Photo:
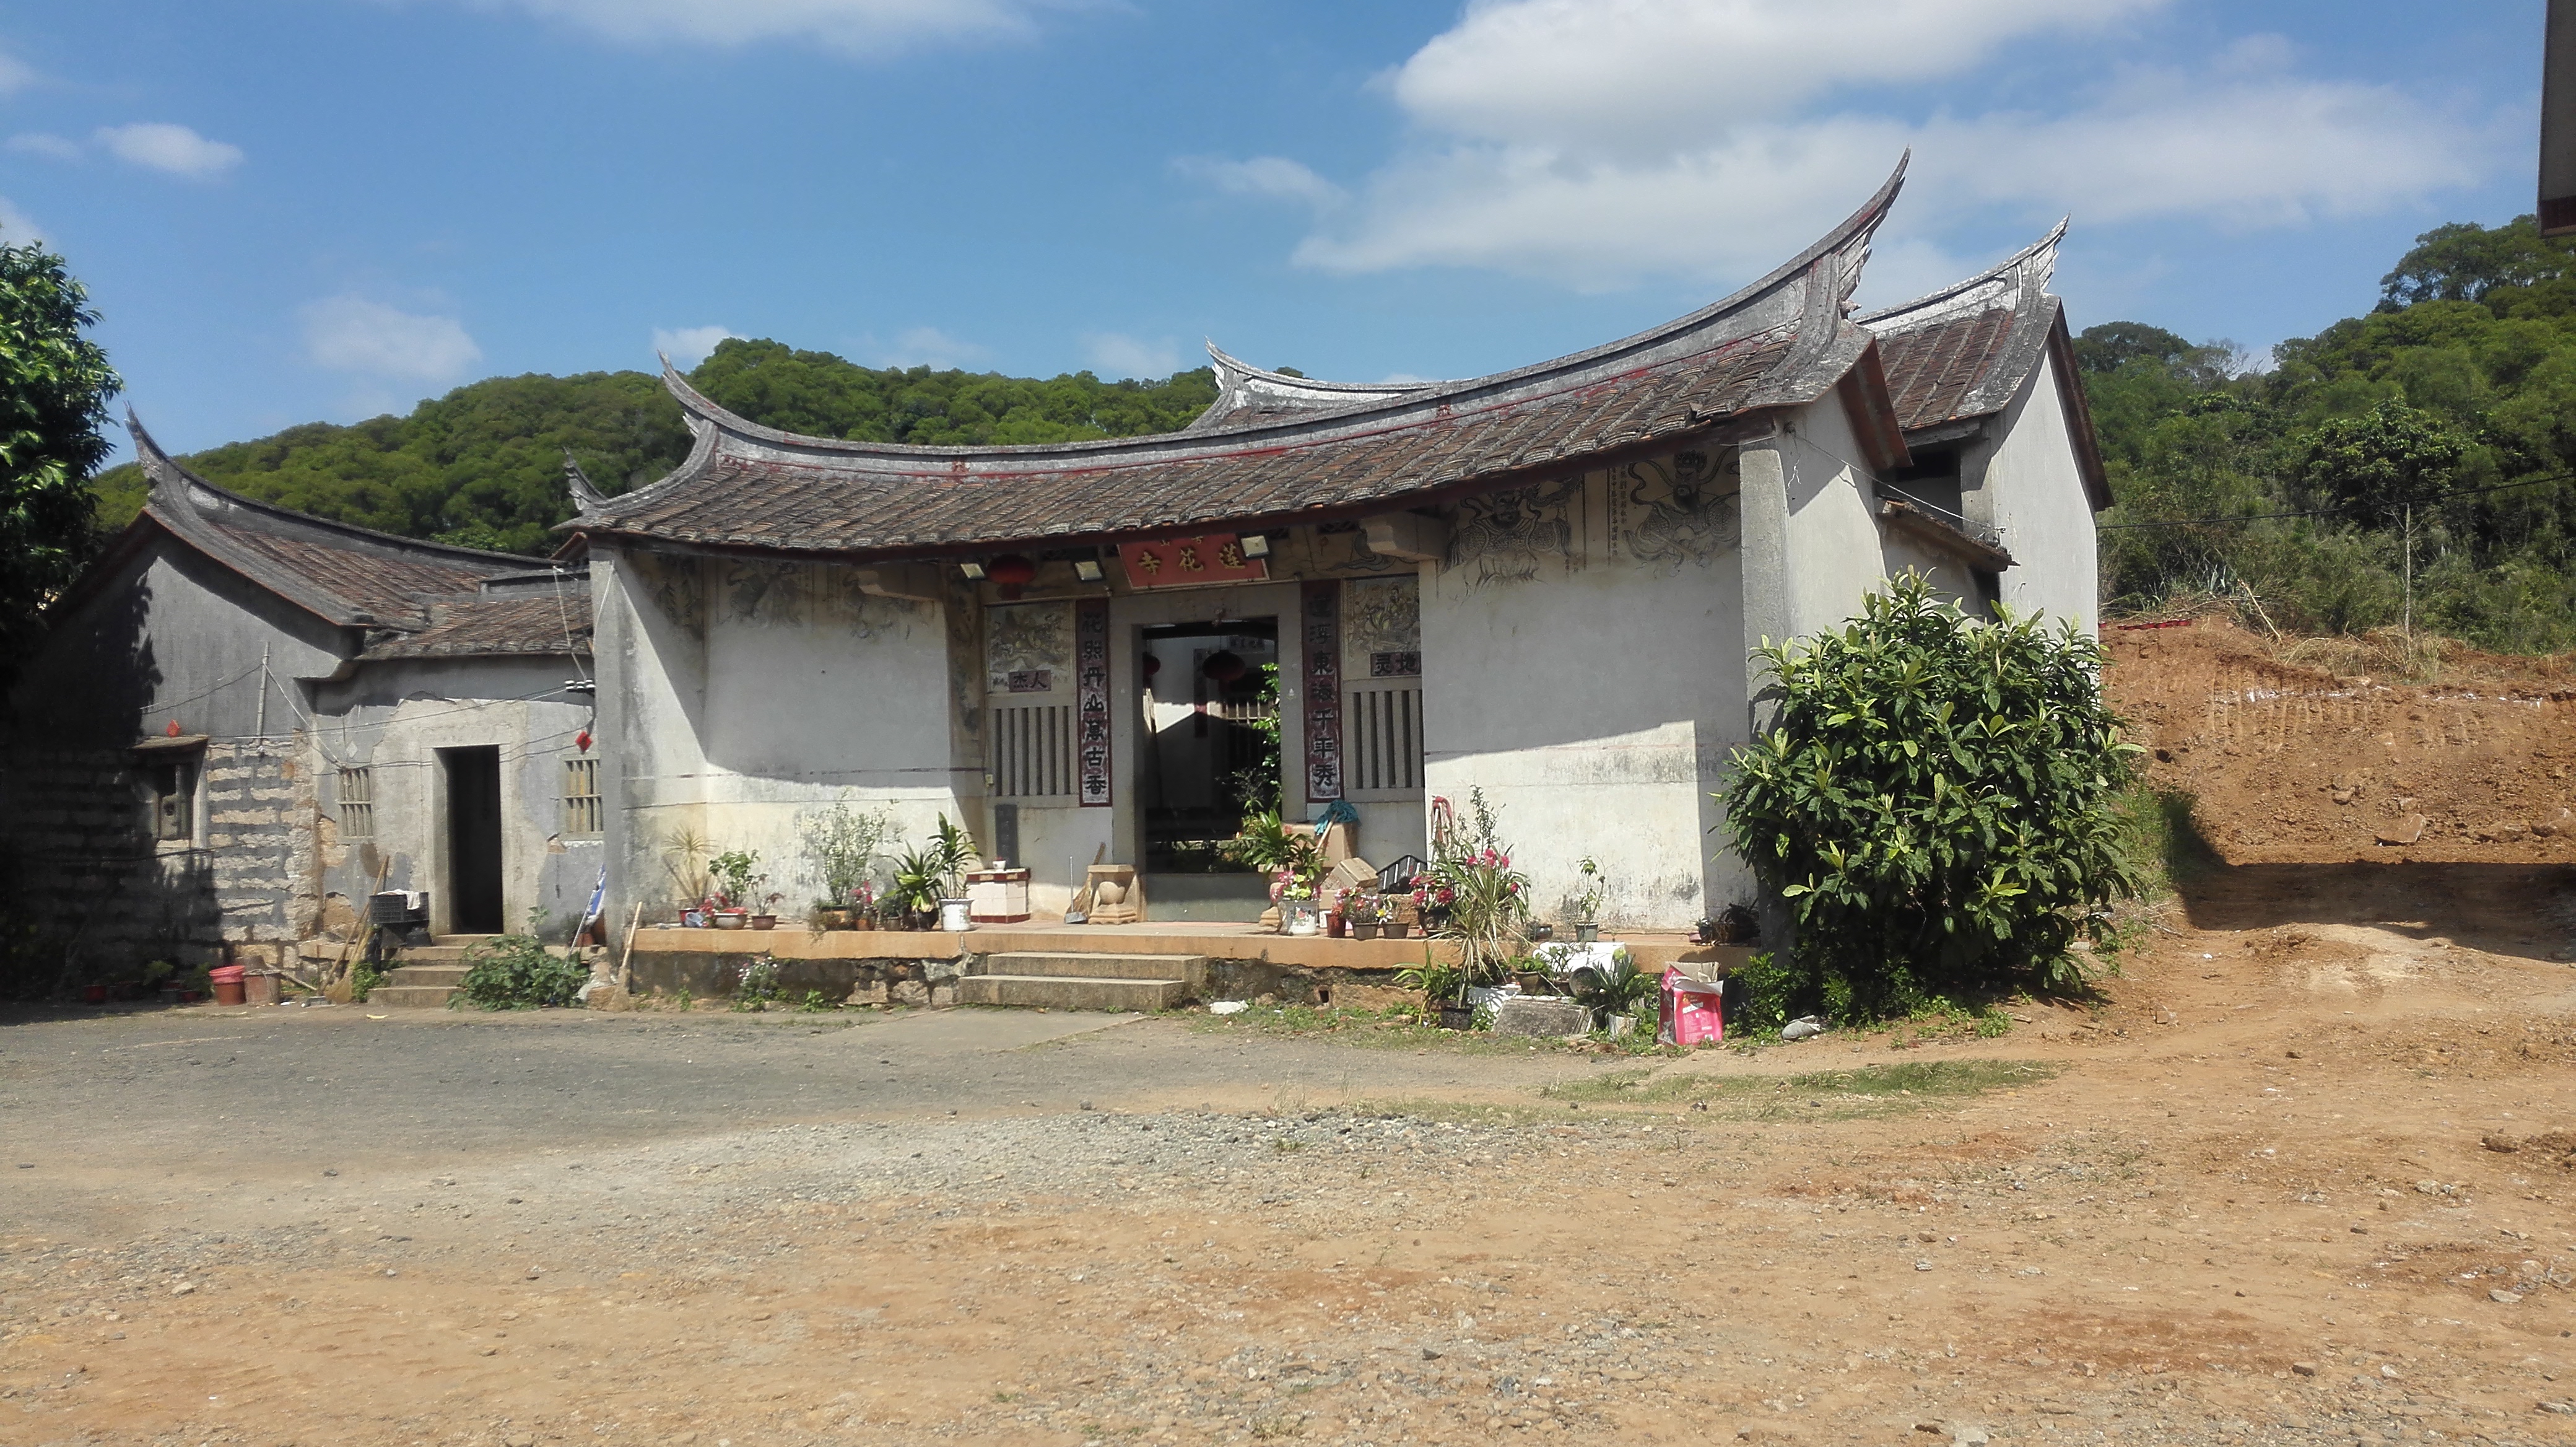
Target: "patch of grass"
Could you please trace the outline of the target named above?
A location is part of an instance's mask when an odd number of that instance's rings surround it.
[[[1563,1040],[1447,1030],[1428,1020],[1423,1008],[1402,1006],[1373,1010],[1327,1006],[1281,1005],[1254,1007],[1230,1016],[1191,1012],[1187,1017],[1193,1028],[1206,1031],[1245,1031],[1279,1037],[1328,1038],[1367,1048],[1437,1048],[1473,1054],[1526,1054],[1537,1051],[1577,1054],[1679,1055],[1683,1052],[1656,1044],[1654,1021],[1641,1020],[1639,1029],[1616,1039],[1599,1030],[1586,1037]]]
[[[1547,1088],[1545,1096],[1570,1102],[1645,1106],[1704,1105],[1711,1114],[1736,1119],[1842,1119],[1899,1114],[2046,1081],[2058,1073],[2058,1065],[2034,1061],[1959,1060],[1898,1063],[1783,1077],[1713,1074],[1645,1069],[1614,1072]]]

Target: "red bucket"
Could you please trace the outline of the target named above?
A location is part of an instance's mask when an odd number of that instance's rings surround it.
[[[245,966],[225,966],[213,969],[208,973],[217,1005],[239,1006],[245,1003]]]

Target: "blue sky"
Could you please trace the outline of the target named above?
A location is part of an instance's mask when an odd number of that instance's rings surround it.
[[[2072,213],[2057,284],[2076,326],[2129,318],[2260,348],[2362,310],[2412,235],[2449,219],[2498,222],[2531,208],[2541,2],[2208,4],[2208,0],[1328,0],[97,0],[14,4],[0,8],[0,235],[47,237],[91,288],[131,400],[166,443],[183,450],[395,409],[482,375],[649,367],[657,338],[689,359],[715,335],[767,336],[868,362],[1157,375],[1195,363],[1203,336],[1254,362],[1343,378],[1474,375],[1549,357],[1679,314],[1766,270],[1852,209],[1911,145],[1913,177],[1872,263],[1863,301],[1895,301],[1985,264]]]

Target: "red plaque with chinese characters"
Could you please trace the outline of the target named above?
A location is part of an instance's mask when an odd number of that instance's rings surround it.
[[[1245,557],[1236,535],[1221,534],[1151,542],[1119,544],[1118,551],[1131,587],[1141,589],[1215,583],[1268,581],[1266,560]]]

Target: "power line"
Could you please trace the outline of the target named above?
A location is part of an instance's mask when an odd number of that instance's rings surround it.
[[[2097,531],[2236,524],[2262,520],[2339,515],[2364,509],[2369,504],[2351,504],[2342,507],[2233,516],[2167,520],[2101,525],[2097,525]],[[2454,497],[2475,496],[2576,478],[2576,474],[2562,472],[2476,489],[2457,489],[2429,496],[2421,500],[2426,505]]]

